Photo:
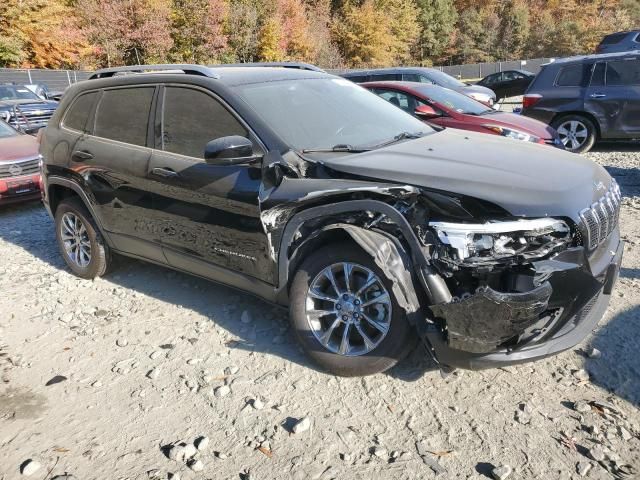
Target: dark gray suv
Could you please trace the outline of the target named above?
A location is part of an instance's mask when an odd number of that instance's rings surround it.
[[[542,66],[542,70],[528,89],[524,97],[522,114],[542,121],[549,124],[556,129],[567,150],[578,153],[586,152],[591,149],[597,140],[628,140],[640,138],[640,51],[635,52],[575,57],[560,60]]]

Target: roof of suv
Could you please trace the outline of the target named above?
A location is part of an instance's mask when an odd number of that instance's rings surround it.
[[[547,63],[542,66],[558,64],[578,63],[585,61],[590,61],[605,60],[613,58],[631,56],[636,56],[640,55],[640,50],[632,50],[634,51],[619,52],[600,54],[596,54],[577,56],[569,57],[558,59],[553,62]]]
[[[98,70],[90,78],[89,83],[98,80],[114,79],[114,83],[119,83],[115,79],[130,79],[134,76],[142,82],[148,82],[160,75],[182,75],[209,78],[228,86],[286,80],[291,80],[313,78],[332,78],[332,75],[322,72],[296,68],[276,67],[248,68],[241,66],[217,66],[177,65],[141,65]]]

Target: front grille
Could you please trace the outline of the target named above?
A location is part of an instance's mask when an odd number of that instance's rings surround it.
[[[579,214],[583,224],[586,235],[585,245],[591,250],[594,249],[605,241],[618,224],[619,213],[621,200],[621,194],[620,189],[616,181],[612,179],[612,185],[606,194],[588,208],[583,209]]]
[[[0,165],[0,179],[38,174],[39,170],[39,161],[37,158],[31,160],[1,164]]]
[[[8,122],[13,126],[19,128],[28,128],[45,126],[53,115],[55,110],[23,110],[18,108],[13,112]]]

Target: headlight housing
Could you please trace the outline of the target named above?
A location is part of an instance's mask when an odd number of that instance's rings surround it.
[[[489,106],[493,106],[494,102],[494,99],[490,96],[486,94],[477,92],[472,92],[467,95],[477,101]]]
[[[11,117],[11,112],[9,111],[0,111],[0,119],[5,120],[3,121],[8,122]]]
[[[542,140],[540,138],[530,134],[513,129],[501,126],[495,125],[483,125],[483,127],[505,137],[528,142],[538,143]]]
[[[562,220],[550,218],[528,220],[498,221],[481,224],[471,224],[440,222],[432,222],[428,225],[434,230],[439,243],[434,251],[434,258],[460,266],[476,266],[480,264],[488,265],[512,261],[518,263],[542,258],[555,251],[565,248],[571,241],[570,227]]]

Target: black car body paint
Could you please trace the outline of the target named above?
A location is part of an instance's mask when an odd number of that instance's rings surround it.
[[[585,159],[564,152],[485,135],[446,130],[363,153],[303,153],[294,151],[235,90],[238,86],[261,82],[333,80],[332,75],[289,69],[218,68],[220,78],[170,73],[98,79],[70,87],[46,132],[41,152],[44,157],[45,204],[52,213],[65,196],[78,195],[90,210],[109,245],[117,252],[165,265],[235,287],[286,306],[289,280],[306,254],[331,241],[349,239],[361,247],[392,280],[398,301],[436,359],[445,365],[478,368],[529,361],[570,348],[592,330],[608,300],[623,250],[616,223],[620,192],[604,169]],[[224,104],[245,126],[258,158],[245,164],[213,167],[162,151],[158,126],[164,89],[174,85],[206,91]],[[431,222],[478,223],[557,218],[570,229],[558,236],[551,231],[525,233],[549,253],[532,260],[524,255],[471,264],[446,254]],[[93,134],[96,108],[105,89],[153,86],[150,123],[144,147],[104,141],[104,153]],[[65,127],[63,117],[81,94],[98,93],[82,132]],[[584,217],[603,199],[614,200],[606,230],[590,231]],[[117,164],[123,148],[127,158],[139,158],[138,167]],[[154,169],[170,167],[179,177],[154,175]],[[73,153],[90,150],[92,158],[71,160]],[[475,305],[482,309],[481,323],[468,312]],[[515,306],[520,310],[514,315],[502,314]],[[599,234],[592,249],[587,239]],[[490,329],[477,329],[490,322]]]

